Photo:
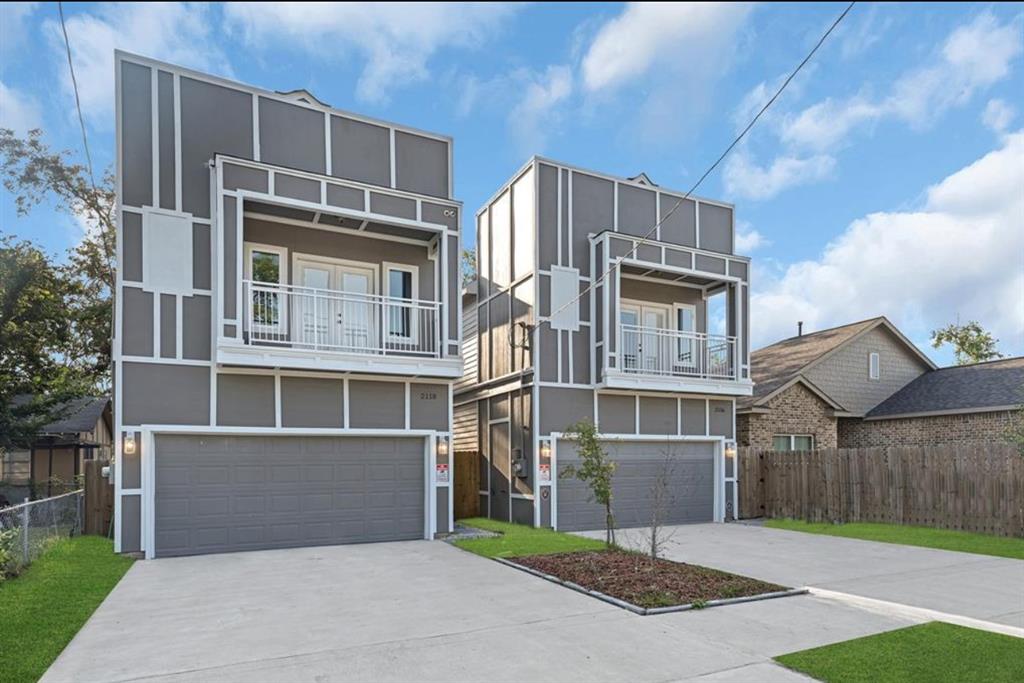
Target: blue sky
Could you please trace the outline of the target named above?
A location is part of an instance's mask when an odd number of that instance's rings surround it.
[[[272,3],[232,4],[66,4],[65,8],[96,170],[110,164],[113,150],[112,51],[117,47],[281,91],[302,87],[334,106],[455,136],[455,192],[467,207],[467,229],[474,210],[534,152],[618,175],[644,171],[659,184],[687,190],[845,6],[835,3],[724,5],[703,4],[387,5]],[[976,319],[998,336],[1004,354],[1024,352],[1024,4],[859,4],[851,14],[733,156],[707,180],[697,193],[736,203],[741,251],[754,258],[753,334],[756,345],[792,335],[797,319],[810,331],[883,313],[937,361],[948,364],[952,354],[928,347],[928,331],[956,320]],[[0,124],[20,130],[42,126],[52,146],[81,151],[55,3],[5,3],[0,10]],[[43,206],[27,218],[16,217],[9,194],[0,190],[0,230],[36,241],[57,254],[81,239],[82,225]]]

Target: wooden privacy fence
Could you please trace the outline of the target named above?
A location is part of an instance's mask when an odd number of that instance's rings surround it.
[[[454,519],[462,519],[479,516],[479,508],[480,474],[479,455],[477,451],[455,451],[455,458],[453,504]]]
[[[951,529],[1008,536],[1024,537],[1024,458],[1014,445],[1003,442],[925,447],[829,449],[801,452],[776,452],[742,448],[739,454],[740,513],[743,518],[768,517],[834,522],[881,522]]]
[[[103,460],[85,460],[84,487],[85,492],[84,501],[84,510],[83,533],[104,536],[108,536],[113,512],[114,487],[102,474],[102,468],[110,463]]]

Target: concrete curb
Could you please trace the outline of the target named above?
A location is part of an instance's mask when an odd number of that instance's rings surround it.
[[[735,604],[780,598],[806,594],[810,591],[806,588],[797,588],[736,598],[727,598],[709,601],[698,607],[692,603],[688,604],[653,608],[645,608],[597,591],[588,589],[579,585],[519,564],[503,558],[494,557],[494,560],[502,564],[600,600],[642,616],[651,616]]]

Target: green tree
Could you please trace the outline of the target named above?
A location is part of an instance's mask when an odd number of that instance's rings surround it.
[[[963,325],[956,323],[950,324],[943,328],[932,331],[931,336],[932,347],[937,349],[946,344],[952,344],[957,365],[963,365],[982,362],[1003,357],[996,349],[998,341],[976,321],[970,321]]]
[[[67,263],[58,267],[59,275],[69,283],[65,303],[72,332],[64,350],[66,363],[81,371],[98,387],[109,385],[114,290],[116,278],[116,199],[113,176],[108,169],[98,185],[94,185],[90,172],[85,166],[73,162],[69,151],[54,152],[43,140],[41,130],[31,130],[24,139],[9,129],[0,129],[0,173],[5,189],[12,195],[18,215],[26,215],[43,202],[71,216],[83,226],[85,234],[81,242],[68,253]]]
[[[462,286],[465,286],[477,277],[477,256],[475,251],[468,249],[463,249],[461,256],[460,262]]]
[[[75,328],[68,314],[68,302],[77,286],[65,279],[48,255],[29,242],[18,242],[3,236],[0,240],[0,448],[25,443],[38,427],[55,418],[58,407],[68,400],[88,392],[91,385],[90,377],[71,361],[75,344]]]
[[[605,510],[606,536],[606,544],[610,546],[615,545],[615,521],[612,508],[613,498],[613,480],[617,465],[608,455],[601,443],[596,426],[590,420],[583,420],[565,429],[565,438],[575,440],[580,463],[564,465],[559,476],[565,478],[574,477],[587,485],[591,492],[590,500],[603,506]]]

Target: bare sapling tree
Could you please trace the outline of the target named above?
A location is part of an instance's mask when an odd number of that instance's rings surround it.
[[[657,561],[674,535],[675,531],[666,531],[666,524],[669,514],[677,499],[677,495],[673,484],[677,482],[678,461],[673,450],[672,442],[666,439],[666,446],[662,452],[662,460],[651,484],[649,492],[650,510],[649,526],[644,545],[644,549],[652,565]]]
[[[603,505],[605,512],[606,544],[610,547],[615,545],[615,520],[612,509],[613,495],[613,479],[617,464],[611,459],[601,443],[596,426],[590,420],[583,420],[565,429],[565,436],[576,441],[579,462],[564,465],[559,475],[563,478],[574,477],[587,485],[590,490],[590,501]]]

